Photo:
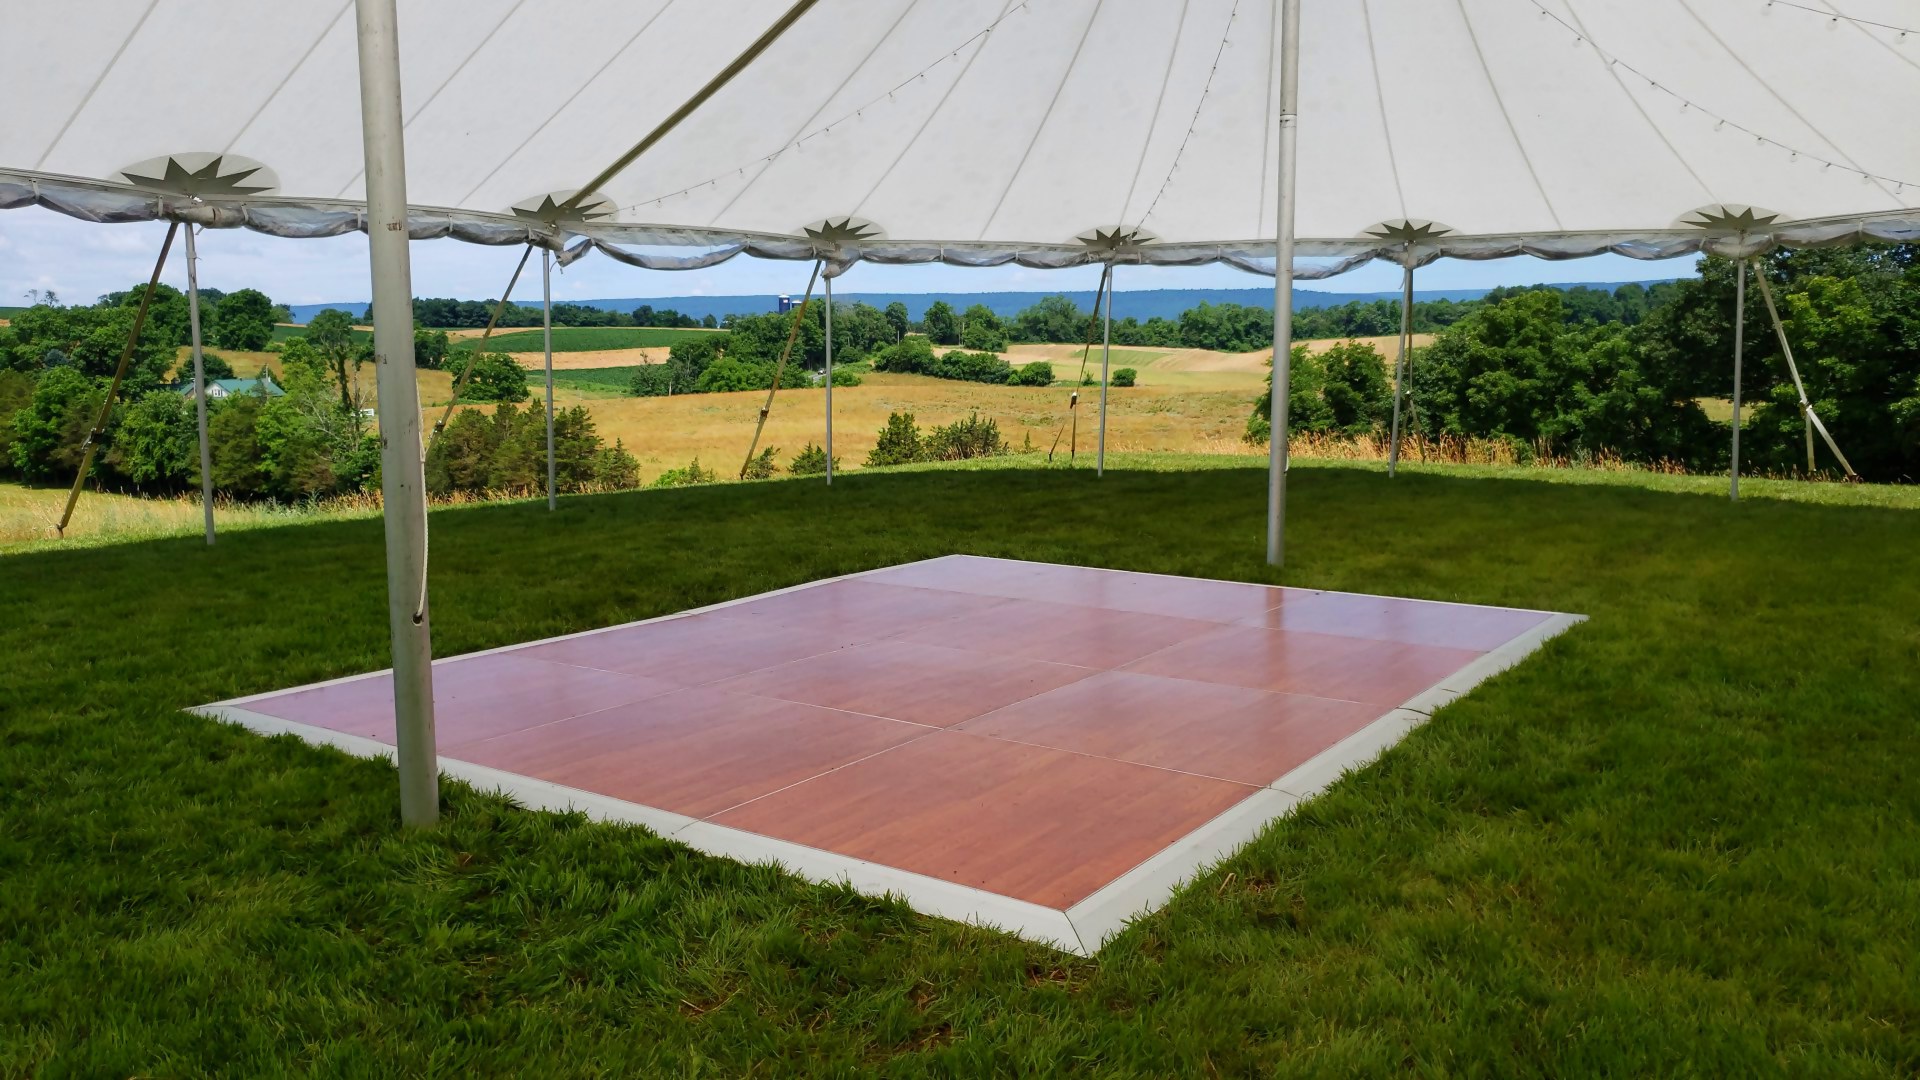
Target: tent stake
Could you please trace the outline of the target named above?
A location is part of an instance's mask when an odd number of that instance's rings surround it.
[[[825,360],[825,446],[826,464],[825,481],[830,487],[833,478],[833,365],[832,330],[833,305],[831,288],[833,277],[829,273],[824,280],[824,338]]]
[[[1394,374],[1392,427],[1389,454],[1389,478],[1396,476],[1401,436],[1401,408],[1410,344],[1412,320],[1414,272],[1408,252],[1409,261],[1403,271],[1402,318]]]
[[[1102,367],[1098,435],[1096,457],[1096,477],[1104,477],[1104,458],[1106,446],[1108,406],[1108,391],[1110,376],[1110,344],[1112,293],[1111,285],[1112,267],[1110,262],[1107,269],[1108,286],[1103,310]]]
[[[1299,67],[1300,0],[1281,0],[1280,16],[1282,40],[1278,126],[1276,245],[1273,367],[1270,418],[1267,536],[1267,562],[1276,567],[1284,566],[1284,535],[1288,436],[1287,429],[1290,376],[1295,193]]]
[[[382,475],[382,491],[401,817],[407,827],[431,826],[438,818],[438,781],[427,591],[427,524],[423,456],[414,357],[412,299],[396,0],[355,0],[356,11],[374,333]]]
[[[1807,471],[1810,475],[1815,470],[1813,433],[1816,429],[1842,466],[1848,479],[1859,480],[1858,476],[1815,412],[1808,398],[1782,322],[1778,314],[1766,275],[1756,262],[1754,277],[1759,286],[1795,386],[1806,432]]]
[[[62,538],[69,523],[98,447],[110,419],[111,411],[125,377],[131,357],[145,323],[149,308],[173,240],[179,228],[179,221],[172,221],[169,225],[161,250],[131,327],[107,394],[93,426],[84,440],[82,458],[77,475],[56,530]]]
[[[190,223],[186,230],[185,247],[188,276],[188,300],[198,448],[200,468],[205,540],[210,547],[216,539],[213,501],[214,497],[208,425],[207,381],[205,375],[197,277],[197,252],[194,227]]]
[[[1741,415],[1744,341],[1744,319],[1746,292],[1747,259],[1740,259],[1735,261],[1736,275],[1736,306],[1734,330],[1734,349],[1730,483],[1730,500],[1737,502],[1739,497]]]
[[[551,313],[551,251],[543,247],[543,342],[545,358],[545,423],[547,482],[547,502],[550,512],[556,509],[556,469],[554,439],[554,388]]]

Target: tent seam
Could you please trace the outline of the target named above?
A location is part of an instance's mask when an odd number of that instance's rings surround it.
[[[857,216],[891,176],[893,172],[911,151],[969,73],[971,67],[992,40],[991,34],[987,34],[970,54],[953,81],[904,146],[856,205],[853,211]],[[1016,6],[1016,0],[1004,0],[1002,10],[993,25],[997,26]],[[1021,5],[1027,0],[1017,0]]]
[[[1376,42],[1371,21],[1370,8],[1371,0],[1360,0],[1360,8],[1367,41],[1370,65],[1376,93],[1376,99],[1390,170],[1395,186],[1401,217],[1406,220],[1408,211],[1401,174],[1399,169],[1388,117]]]
[[[260,105],[235,132],[223,148],[223,153],[231,153],[234,147],[260,117],[278,99],[279,95],[304,66],[321,44],[332,35],[347,12],[353,5],[353,0],[346,0],[333,18],[321,32],[315,36],[298,60],[288,69],[274,89]]]
[[[1091,31],[1104,7],[1105,0],[1096,0],[1093,10],[1059,82],[1042,116],[994,207],[975,238],[983,241],[1021,175],[1034,147],[1045,130],[1060,97],[1071,78]]]
[[[1821,142],[1831,149],[1841,160],[1855,171],[1870,177],[1872,184],[1897,205],[1904,208],[1906,204],[1885,187],[1884,183],[1865,169],[1845,150],[1826,136],[1819,126],[1812,123],[1790,102],[1766,80],[1758,75],[1742,56],[1729,47],[1717,32],[1700,17],[1688,0],[1679,0],[1679,6],[1739,67]]]
[[[466,205],[477,192],[487,184],[539,135],[545,132],[567,107],[614,65],[675,4],[676,0],[666,0],[625,43],[583,82],[540,124],[534,127],[526,137],[456,202],[460,205]]]
[[[1182,0],[1180,13],[1152,115],[1121,210],[1115,217],[1115,227],[1123,227],[1154,136],[1175,62],[1190,8],[1190,0]]]
[[[1466,10],[1464,0],[1455,0],[1461,19],[1496,105],[1508,129],[1516,150],[1519,154],[1550,217],[1557,228],[1564,230],[1565,226],[1556,210],[1522,141],[1491,72],[1470,17]]]
[[[158,4],[158,0],[149,0],[148,6],[90,85],[87,91],[34,164],[33,169],[37,171],[41,169],[71,128],[74,122],[89,104],[101,85],[117,65],[123,54],[137,36]]]
[[[854,65],[834,89],[793,133],[784,145],[792,145],[825,111],[854,78],[862,71],[910,14],[919,6],[920,0],[910,0],[884,34],[879,37],[858,64]],[[736,204],[772,167],[772,161],[758,162],[755,174],[720,208],[708,220],[709,227]]]
[[[506,13],[431,94],[402,121],[403,133],[415,122],[463,72],[494,38],[505,24],[513,18],[524,5],[525,0],[516,0]],[[339,197],[344,197],[365,174],[364,161],[362,167],[342,188]]]
[[[1721,197],[1688,162],[1627,86],[1614,67],[1596,54],[1607,74],[1612,79],[1648,126],[1666,147],[1685,171],[1699,184],[1709,203],[1723,201]],[[1582,35],[1592,40],[1574,6],[1573,0],[1564,0],[1567,12]]]

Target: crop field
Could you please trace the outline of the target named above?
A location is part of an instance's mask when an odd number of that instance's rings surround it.
[[[661,348],[717,331],[698,329],[677,329],[646,327],[554,327],[553,346],[555,352],[598,352],[642,348]],[[488,352],[523,353],[540,353],[543,348],[543,331],[539,328],[527,329],[497,330],[487,342]],[[463,337],[454,341],[455,349],[475,347],[473,338]]]

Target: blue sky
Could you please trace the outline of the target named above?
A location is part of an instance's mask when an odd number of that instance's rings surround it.
[[[107,225],[84,223],[50,211],[30,208],[0,212],[0,305],[26,305],[28,291],[52,289],[68,302],[89,302],[103,293],[145,280],[166,228],[158,223]],[[283,240],[241,230],[208,230],[199,237],[202,286],[221,289],[260,288],[281,303],[298,304],[364,300],[368,297],[366,241],[358,234],[322,240]],[[592,254],[554,278],[555,299],[782,293],[804,289],[808,264],[738,258],[708,270],[673,273],[641,271]],[[1551,263],[1527,257],[1483,262],[1443,260],[1419,271],[1417,283],[1421,289],[1477,288],[1543,282],[1655,280],[1693,275],[1694,257],[1655,262],[1605,256]],[[1010,266],[982,269],[935,266],[890,267],[861,264],[838,281],[836,291],[934,292],[1037,291],[1095,288],[1097,268],[1044,271]],[[519,256],[519,248],[483,248],[447,239],[413,244],[415,295],[496,298]],[[1267,287],[1271,280],[1219,266],[1192,268],[1124,268],[1116,274],[1116,289]],[[1384,291],[1399,287],[1398,268],[1377,263],[1306,287],[1336,292]],[[162,280],[184,289],[186,264],[177,244]],[[514,292],[521,302],[539,299],[538,274],[528,274]]]

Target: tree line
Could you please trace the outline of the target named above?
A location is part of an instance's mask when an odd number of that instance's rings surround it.
[[[1702,258],[1699,278],[1620,297],[1616,309],[1595,304],[1576,290],[1498,290],[1411,355],[1406,414],[1407,431],[1423,437],[1497,440],[1521,457],[1579,458],[1609,455],[1633,462],[1676,465],[1695,472],[1725,470],[1730,464],[1730,423],[1709,418],[1700,401],[1731,396],[1735,276],[1731,262]],[[1863,479],[1911,483],[1920,469],[1920,245],[1773,252],[1757,265],[1772,287],[1809,399]],[[1365,343],[1350,342],[1316,355],[1296,346],[1289,400],[1290,431],[1383,438],[1391,421],[1390,362]],[[1744,333],[1742,467],[1784,474],[1805,471],[1804,421],[1781,348],[1756,289],[1750,286]],[[1248,439],[1263,442],[1270,430],[1270,390],[1248,420]],[[1821,448],[1819,470],[1837,474],[1837,463]]]
[[[203,340],[215,348],[273,354],[266,365],[223,396],[210,396],[208,426],[213,482],[218,493],[241,499],[307,500],[378,488],[379,453],[372,415],[371,340],[343,311],[323,311],[296,337],[274,342],[274,325],[288,314],[256,289],[227,294],[202,290]],[[134,321],[144,284],[85,306],[42,303],[14,314],[0,330],[0,477],[35,483],[67,483],[73,478]],[[129,359],[128,370],[88,478],[96,484],[149,493],[196,490],[200,483],[196,410],[191,395],[191,366],[181,353],[189,338],[185,297],[160,285]],[[535,490],[545,483],[544,418],[536,408],[521,412],[510,403],[528,398],[525,372],[507,356],[480,356],[461,400],[503,403],[490,415],[469,411],[458,416],[428,458],[429,490]],[[586,410],[576,407],[556,415],[556,459],[562,490],[632,487],[637,483],[638,462],[618,444],[604,446]],[[431,369],[446,362],[446,332],[421,328],[415,332],[418,363]],[[207,379],[234,379],[236,369],[218,351],[204,354]],[[539,468],[525,464],[537,444]]]

